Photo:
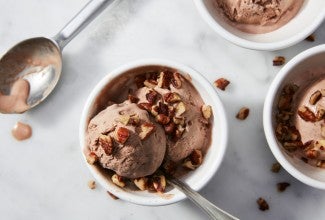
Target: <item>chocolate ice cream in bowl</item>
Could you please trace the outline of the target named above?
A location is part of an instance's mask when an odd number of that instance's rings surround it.
[[[305,51],[295,57],[282,68],[275,78],[270,87],[264,105],[263,119],[265,134],[270,148],[272,152],[281,165],[293,176],[302,182],[311,186],[325,190],[325,61],[325,45],[321,45]]]
[[[80,126],[80,139],[82,154],[91,172],[99,183],[108,191],[123,200],[138,204],[152,206],[170,204],[184,199],[185,195],[168,184],[166,180],[166,175],[173,175],[186,183],[196,191],[201,189],[213,176],[219,167],[225,152],[227,141],[227,123],[224,108],[212,85],[199,73],[184,65],[164,60],[142,60],[128,64],[109,73],[97,84],[89,96],[83,111]]]
[[[260,50],[266,50],[271,51],[285,48],[300,42],[314,32],[317,27],[321,24],[325,17],[325,1],[321,0],[194,0],[197,7],[204,20],[221,36],[231,42],[239,46],[246,48]]]

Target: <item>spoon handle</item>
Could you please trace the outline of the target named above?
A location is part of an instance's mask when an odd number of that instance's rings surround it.
[[[217,207],[202,196],[197,192],[192,189],[185,183],[184,183],[177,179],[172,177],[168,177],[167,180],[169,183],[181,191],[194,203],[204,211],[206,212],[211,219],[218,220],[239,220],[239,218],[233,216],[228,213]]]
[[[54,36],[54,39],[57,43],[61,50],[81,31],[110,4],[115,0],[90,0],[84,7],[58,34]]]

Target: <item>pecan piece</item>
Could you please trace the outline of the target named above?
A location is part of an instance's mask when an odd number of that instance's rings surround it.
[[[150,112],[153,116],[157,116],[158,115],[160,110],[159,111],[159,106],[155,105],[153,106],[152,107]]]
[[[277,163],[272,164],[271,171],[274,173],[279,173],[280,169],[281,171],[281,167],[280,163],[276,162]]]
[[[312,149],[307,149],[306,151],[305,149],[305,153],[304,151],[306,157],[309,159],[317,159],[319,157],[320,153],[319,151]]]
[[[279,98],[278,105],[278,109],[281,110],[290,110],[291,108],[292,99],[292,95],[290,94],[283,94],[285,95],[281,95]]]
[[[171,134],[175,131],[176,125],[172,122],[167,123],[169,124],[164,125],[164,129],[166,134]]]
[[[185,123],[185,118],[183,117],[175,117],[177,116],[173,117],[173,122],[178,125],[182,125],[182,127]]]
[[[284,182],[279,182],[281,183],[277,183],[277,188],[278,192],[283,192],[287,189],[286,188],[290,186],[290,183]]]
[[[230,83],[231,82],[224,78],[220,78],[218,79],[214,82],[214,85],[218,88],[223,91],[225,91],[226,88]]]
[[[124,125],[127,125],[128,124],[130,120],[130,116],[128,115],[121,115],[118,120],[120,122]]]
[[[285,57],[281,56],[276,56],[273,60],[273,66],[280,66],[284,64],[285,62]]]
[[[319,121],[323,119],[325,115],[325,109],[321,108],[319,108],[316,113],[316,117],[317,121]]]
[[[93,180],[89,180],[88,183],[88,187],[91,189],[95,189],[96,187],[96,182]]]
[[[126,185],[123,177],[116,174],[112,175],[111,179],[114,184],[122,188],[126,186],[124,185]]]
[[[315,40],[315,36],[316,35],[312,34],[308,36],[305,40],[310,42],[314,42]]]
[[[105,135],[101,134],[98,139],[98,142],[99,144],[107,155],[111,155],[112,154],[114,149],[113,147],[113,143],[112,139],[109,135]]]
[[[141,74],[143,75],[137,75],[134,79],[135,85],[136,83],[137,88],[140,88],[144,86],[144,82],[146,79],[145,75]]]
[[[167,116],[163,114],[158,114],[155,118],[158,123],[164,125],[168,124],[170,122],[170,118]]]
[[[119,127],[119,128],[115,130],[115,132],[114,139],[118,142],[122,144],[124,144],[127,140],[128,139],[130,134],[129,135],[129,131],[128,129],[123,127]]]
[[[248,117],[249,113],[249,108],[246,107],[242,107],[239,111],[236,116],[237,119],[244,120]]]
[[[169,103],[173,103],[181,101],[181,98],[179,94],[175,92],[171,92],[164,94],[164,96],[163,97],[165,102]]]
[[[259,199],[258,197],[257,203],[259,207],[259,208],[261,211],[265,211],[269,209],[269,205],[268,204],[264,198],[260,197]]]
[[[169,71],[162,71],[159,76],[158,81],[158,87],[166,89],[169,89],[172,78],[173,77],[171,72]]]
[[[201,110],[202,114],[205,119],[210,119],[210,118],[212,115],[212,109],[210,105],[202,105]]]
[[[146,110],[150,112],[152,107],[153,106],[149,103],[140,103],[139,102],[138,107],[144,110]]]
[[[166,185],[166,180],[164,175],[160,175],[158,176],[154,176],[153,179],[153,186],[156,191],[162,193],[165,191]]]
[[[146,98],[149,104],[154,104],[158,95],[159,94],[155,91],[154,90],[150,90],[146,95]]]
[[[134,179],[134,181],[133,181],[136,186],[142,191],[146,190],[147,186],[148,178],[144,177],[139,178]]]
[[[184,102],[179,102],[176,107],[175,110],[175,115],[178,117],[182,115],[186,110],[186,104],[185,106]]]
[[[298,111],[298,115],[304,120],[308,122],[308,121],[313,122],[315,122],[317,118],[316,117],[314,113],[307,107],[305,106],[301,106],[303,107],[299,107]]]
[[[92,165],[96,162],[98,161],[98,157],[97,156],[94,152],[90,152],[87,156],[86,159],[89,164]]]
[[[184,160],[183,167],[185,167],[189,169],[193,170],[202,164],[203,159],[202,152],[199,150],[195,150],[197,149],[193,150],[191,154],[190,153],[189,157]]]
[[[147,87],[150,88],[155,88],[156,87],[158,83],[154,80],[152,79],[147,79],[149,80],[145,80],[143,84]]]
[[[140,119],[138,115],[137,114],[135,115],[130,116],[129,123],[130,124],[134,126],[135,126],[139,125],[140,121]]]
[[[295,151],[299,148],[303,146],[302,142],[300,141],[287,141],[289,142],[285,142],[284,141],[283,146],[285,149],[286,150],[290,152],[294,152]]]
[[[140,99],[130,94],[128,96],[128,100],[132,103],[137,103],[139,100]]]
[[[322,93],[318,90],[314,92],[310,97],[309,102],[311,105],[315,105],[321,98],[322,97]]]
[[[176,72],[173,73],[173,77],[171,81],[171,82],[174,87],[174,88],[179,89],[180,89],[182,84],[181,77],[180,73]]]
[[[145,122],[140,125],[140,129],[139,136],[141,140],[145,140],[147,138],[153,133],[155,129],[155,125],[151,123]]]

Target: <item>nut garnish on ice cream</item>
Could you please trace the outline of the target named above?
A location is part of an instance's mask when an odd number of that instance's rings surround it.
[[[86,141],[87,145],[86,153],[89,164],[102,167],[110,172],[112,182],[120,187],[134,186],[133,188],[161,193],[165,191],[167,185],[165,177],[159,169],[163,169],[167,173],[179,176],[200,166],[204,160],[204,156],[210,144],[211,128],[210,124],[213,116],[212,108],[204,102],[192,84],[177,71],[161,67],[157,67],[151,71],[140,70],[120,76],[126,82],[119,82],[118,77],[111,85],[107,85],[107,92],[114,95],[106,97],[104,91],[102,97],[98,97],[99,102],[102,106],[90,120],[88,125]]]

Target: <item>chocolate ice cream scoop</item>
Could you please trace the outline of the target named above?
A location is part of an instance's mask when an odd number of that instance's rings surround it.
[[[150,120],[147,111],[140,109],[136,104],[126,101],[120,104],[115,104],[111,105],[96,115],[89,123],[86,140],[90,151],[96,154],[102,167],[115,171],[118,175],[129,178],[137,178],[153,174],[162,163],[166,149],[166,137],[163,129],[155,122]]]

